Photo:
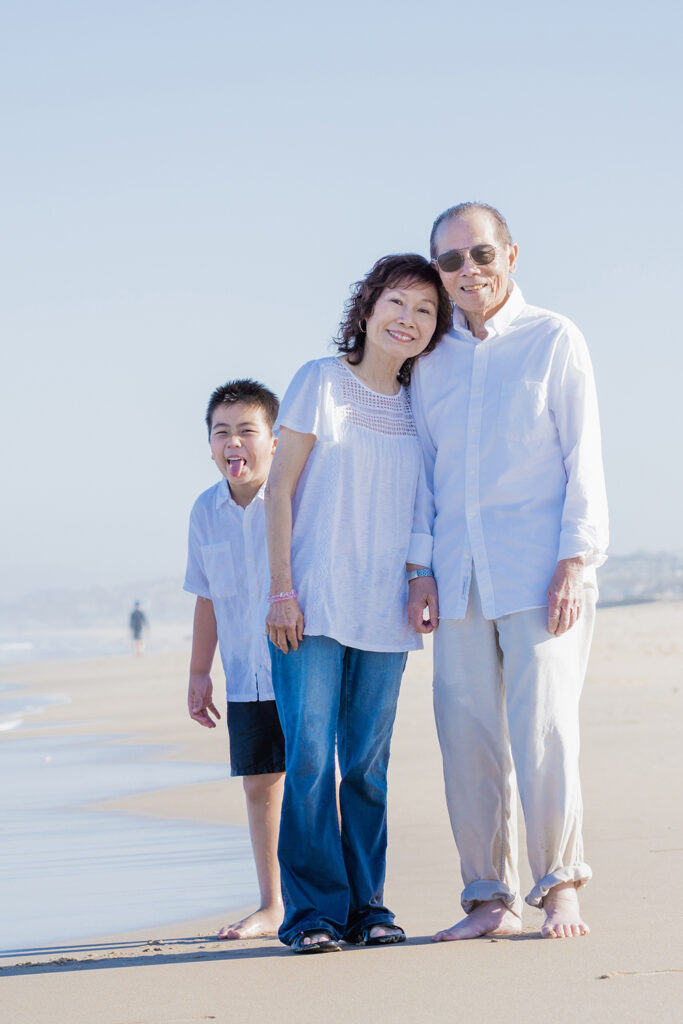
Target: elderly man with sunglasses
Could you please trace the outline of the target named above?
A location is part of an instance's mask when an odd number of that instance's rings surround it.
[[[597,402],[589,354],[580,331],[567,318],[527,304],[512,277],[518,253],[502,214],[486,204],[463,203],[440,214],[432,229],[431,256],[456,307],[452,329],[437,349],[415,367],[411,391],[414,417],[423,448],[429,492],[417,505],[409,568],[411,622],[422,633],[437,628],[434,641],[434,702],[450,818],[461,861],[464,919],[433,937],[438,942],[520,931],[522,906],[517,868],[516,800],[518,787],[526,823],[527,848],[534,884],[525,901],[545,911],[542,936],[563,938],[587,934],[576,891],[592,877],[583,855],[579,752],[578,707],[592,636],[597,592],[595,570],[605,559],[608,531]]]

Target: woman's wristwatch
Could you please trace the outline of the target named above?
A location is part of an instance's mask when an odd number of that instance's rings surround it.
[[[407,580],[410,582],[418,578],[429,577],[435,577],[432,568],[419,568],[407,572]]]

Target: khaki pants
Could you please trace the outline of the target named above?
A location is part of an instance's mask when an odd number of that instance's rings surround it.
[[[582,807],[579,773],[579,703],[594,626],[596,590],[586,586],[584,608],[578,623],[559,638],[547,633],[547,608],[537,608],[487,620],[483,616],[476,579],[473,574],[465,620],[441,619],[434,641],[434,709],[443,762],[447,804],[460,859],[464,887],[461,904],[467,913],[480,902],[500,898],[520,917],[522,906],[517,865],[517,785],[526,823],[528,856],[535,884],[525,901],[539,907],[547,891],[558,882],[574,880],[580,886],[591,878],[591,870],[583,860]]]

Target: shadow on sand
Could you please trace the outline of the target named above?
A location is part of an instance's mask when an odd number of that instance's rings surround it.
[[[147,967],[204,961],[225,962],[278,957],[293,957],[289,950],[274,939],[237,943],[218,943],[214,937],[193,936],[159,940],[119,942],[81,943],[68,945],[37,947],[10,950],[0,954],[0,977],[115,969],[126,967]],[[540,939],[539,932],[526,932],[518,935],[492,937],[484,936],[474,941],[523,941]],[[403,944],[390,946],[397,951],[419,945],[433,945],[431,936],[412,936]],[[360,946],[345,945],[342,950],[347,953],[377,953],[381,947],[368,950]]]

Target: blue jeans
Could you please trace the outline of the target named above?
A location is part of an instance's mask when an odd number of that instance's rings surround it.
[[[394,916],[383,904],[387,835],[387,764],[400,684],[407,653],[368,652],[346,647],[325,636],[305,636],[298,650],[284,654],[270,643],[275,696],[285,738],[286,774],[278,853],[281,869],[285,917],[278,936],[288,946],[300,931],[323,929],[335,937],[354,941],[362,927],[393,922]],[[335,796],[335,738],[341,774],[340,798],[341,831]]]

